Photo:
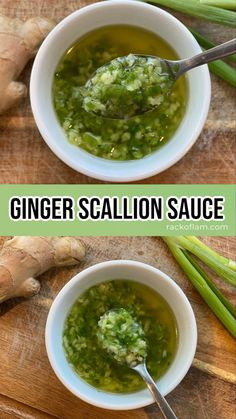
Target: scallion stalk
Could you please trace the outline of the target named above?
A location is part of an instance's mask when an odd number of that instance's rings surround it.
[[[188,251],[196,256],[201,260],[223,279],[230,284],[236,287],[236,281],[235,262],[222,256],[215,252],[195,237],[189,236],[190,237],[180,236],[176,236],[171,239],[173,243],[177,246],[183,249]]]
[[[228,309],[222,302],[208,284],[205,279],[186,256],[184,252],[175,242],[172,237],[163,237],[163,239],[167,244],[170,250],[178,263],[184,271],[193,285],[197,290],[209,307],[222,323],[231,334],[236,338],[236,324],[235,320],[233,316]]]
[[[212,48],[216,46],[213,42],[210,41],[206,38],[196,31],[189,27],[188,28],[194,36],[196,40],[197,40],[201,47],[202,47],[205,49],[207,49]],[[229,55],[226,59],[229,61],[236,63],[236,54]],[[235,17],[236,19],[236,15],[235,13]],[[221,59],[220,61],[222,61]],[[231,67],[230,68],[231,70]]]
[[[187,251],[183,250],[182,251],[187,258],[192,264],[195,268],[200,274],[206,282],[207,284],[212,290],[224,305],[235,318],[236,316],[236,307],[234,307],[231,303],[223,294],[219,289],[214,283],[212,280],[200,266],[194,258],[190,256],[190,255]]]
[[[235,272],[236,272],[236,262],[232,260],[221,255],[205,244],[195,236],[188,236],[189,241],[190,240],[202,249],[202,250],[216,258],[223,264],[227,266]]]
[[[236,4],[235,0],[200,0],[200,3],[205,5],[209,5],[222,8],[225,9],[236,10]]]
[[[236,70],[225,62],[221,60],[217,60],[208,64],[210,71],[218,76],[234,87],[236,87]],[[211,48],[215,46],[212,42],[209,41],[200,34],[190,28],[189,29],[199,43],[203,50],[206,49]],[[236,62],[236,54],[232,54],[232,55],[228,57],[228,61],[229,60],[233,62]]]
[[[194,17],[205,19],[213,22],[221,24],[227,26],[236,27],[236,21],[235,12],[228,10],[222,9],[218,7],[211,6],[202,4],[195,0],[188,0],[186,3],[186,0],[144,0],[144,1],[152,3],[172,9]]]
[[[236,70],[228,65],[228,64],[221,60],[217,60],[208,64],[210,71],[216,75],[221,78],[234,87],[236,87]]]

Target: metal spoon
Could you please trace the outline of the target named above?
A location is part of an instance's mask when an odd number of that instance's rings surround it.
[[[146,355],[147,357],[146,346],[142,356],[133,345],[136,338],[136,342],[141,339],[146,345],[144,332],[141,325],[133,318],[129,311],[120,307],[119,309],[113,309],[106,312],[99,320],[98,325],[100,330],[97,335],[98,339],[105,350],[121,365],[126,365],[138,373],[142,377],[153,396],[163,415],[167,419],[177,419],[177,418],[166,400],[161,394],[152,378],[146,368]],[[136,358],[136,362],[130,362],[128,357],[131,353]],[[125,342],[128,335],[131,346],[127,348]],[[117,341],[119,349],[122,349],[122,355],[119,356],[119,350],[117,350]],[[135,338],[130,340],[130,334],[134,333]]]
[[[166,400],[162,395],[158,389],[156,384],[152,378],[147,370],[146,366],[146,362],[144,359],[144,362],[135,366],[136,367],[130,367],[134,370],[139,373],[142,378],[145,382],[149,390],[152,394],[163,415],[166,419],[177,419],[177,417]]]
[[[168,83],[167,94],[172,89],[175,82],[178,78],[186,72],[192,69],[210,62],[227,56],[236,53],[236,38],[232,40],[210,49],[190,58],[176,61],[162,59],[158,57],[150,55],[132,54],[136,59],[141,58],[146,58],[146,64],[153,64],[155,67],[158,59],[158,65],[161,65],[162,71],[161,76],[170,77],[170,83]],[[92,110],[90,111],[105,118],[116,119],[128,119],[133,117],[154,110],[158,105],[146,105],[143,107],[132,107],[132,96],[131,99],[131,103],[127,103],[127,98],[122,101],[122,96],[127,92],[124,86],[120,85],[119,88],[121,89],[120,96],[120,100],[118,108],[118,112],[113,114],[112,108],[101,113],[100,110]],[[103,66],[96,70],[86,84],[84,88],[93,86],[92,85],[91,81],[96,74],[106,70],[106,68],[110,65],[110,61]],[[113,61],[117,61],[121,62],[127,59],[127,56],[123,57],[119,57]],[[140,88],[141,94],[145,95],[145,88]],[[114,89],[117,89],[117,85],[113,84]],[[112,102],[112,98],[110,98],[110,102]],[[128,107],[130,111],[126,111]]]
[[[189,70],[208,63],[215,60],[225,57],[232,54],[236,52],[236,38],[210,49],[190,58],[185,59],[176,61],[166,60],[161,60],[166,63],[175,79],[176,80],[183,74]]]

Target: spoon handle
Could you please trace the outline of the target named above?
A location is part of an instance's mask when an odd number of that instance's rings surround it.
[[[156,385],[156,384],[148,372],[145,364],[140,364],[133,368],[140,374],[140,375],[146,383],[146,384],[153,396],[161,411],[163,415],[166,419],[178,419],[165,399],[161,394]]]
[[[236,53],[236,38],[220,45],[205,51],[191,58],[185,59],[174,63],[179,65],[176,71],[174,66],[172,72],[173,70],[177,79],[181,75],[187,71],[191,69],[202,65],[221,58],[225,57],[234,53]]]

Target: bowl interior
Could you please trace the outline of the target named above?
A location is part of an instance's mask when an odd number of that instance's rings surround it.
[[[173,311],[177,321],[179,336],[179,342],[176,355],[170,367],[164,375],[158,381],[158,386],[161,392],[165,395],[175,388],[182,379],[190,367],[195,352],[196,344],[196,327],[194,315],[190,305],[184,294],[174,281],[164,274],[156,269],[142,263],[129,261],[113,261],[99,264],[85,270],[73,278],[60,292],[54,301],[48,317],[46,329],[46,343],[49,359],[54,370],[58,377],[71,392],[86,401],[100,407],[114,409],[131,409],[141,407],[153,402],[148,390],[144,390],[128,394],[120,394],[106,393],[91,386],[85,382],[76,374],[68,363],[62,345],[62,336],[65,320],[72,305],[75,301],[84,291],[97,283],[114,279],[127,279],[143,283],[156,290],[169,304]]]
[[[55,114],[52,102],[52,82],[56,67],[64,52],[78,39],[90,31],[103,26],[115,24],[124,24],[138,26],[150,30],[165,39],[172,47],[180,58],[190,57],[200,52],[200,47],[192,35],[182,23],[168,13],[156,7],[141,2],[125,0],[114,0],[107,2],[97,3],[78,10],[66,18],[51,32],[42,45],[35,60],[32,73],[30,91],[32,110],[39,129],[43,137],[55,154],[71,167],[88,175],[102,180],[118,182],[142,179],[164,170],[176,162],[185,154],[195,141],[201,130],[208,111],[210,96],[210,85],[208,68],[204,66],[190,71],[187,76],[189,88],[189,99],[185,115],[179,127],[171,139],[157,151],[137,161],[127,161],[123,162],[111,161],[93,156],[68,142]]]

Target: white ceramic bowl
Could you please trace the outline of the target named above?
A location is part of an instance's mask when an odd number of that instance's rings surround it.
[[[122,394],[106,393],[91,386],[82,380],[73,370],[67,361],[65,355],[62,345],[62,338],[64,323],[68,313],[72,305],[79,296],[92,286],[101,282],[113,279],[127,279],[139,282],[147,285],[157,291],[169,304],[173,311],[176,318],[179,336],[179,342],[176,355],[169,369],[158,382],[158,386],[163,395],[166,395],[176,387],[184,377],[191,365],[195,352],[197,340],[197,329],[194,314],[189,302],[185,295],[178,285],[168,276],[154,267],[136,261],[122,260],[99,263],[83,271],[69,281],[58,294],[51,307],[48,317],[46,327],[46,347],[49,360],[54,371],[62,383],[74,394],[83,400],[96,406],[109,409],[120,410],[136,409],[153,403],[153,400],[148,390],[144,390],[129,394]]]
[[[209,72],[207,66],[195,69],[189,72],[187,76],[189,88],[189,96],[186,112],[182,122],[170,141],[153,153],[139,160],[121,162],[108,160],[94,156],[68,142],[54,112],[52,101],[52,81],[57,64],[67,49],[79,38],[85,34],[99,27],[114,24],[124,24],[138,26],[149,30],[159,35],[169,43],[181,59],[189,57],[201,52],[199,45],[185,26],[173,16],[159,8],[142,2],[126,0],[112,0],[98,3],[87,6],[73,13],[60,22],[52,31],[43,43],[37,55],[34,63],[31,77],[30,90],[31,104],[35,120],[43,138],[51,149],[61,160],[74,169],[89,176],[105,181],[116,182],[129,182],[146,178],[154,175],[167,169],[184,156],[197,139],[204,125],[208,112],[211,92]]]

